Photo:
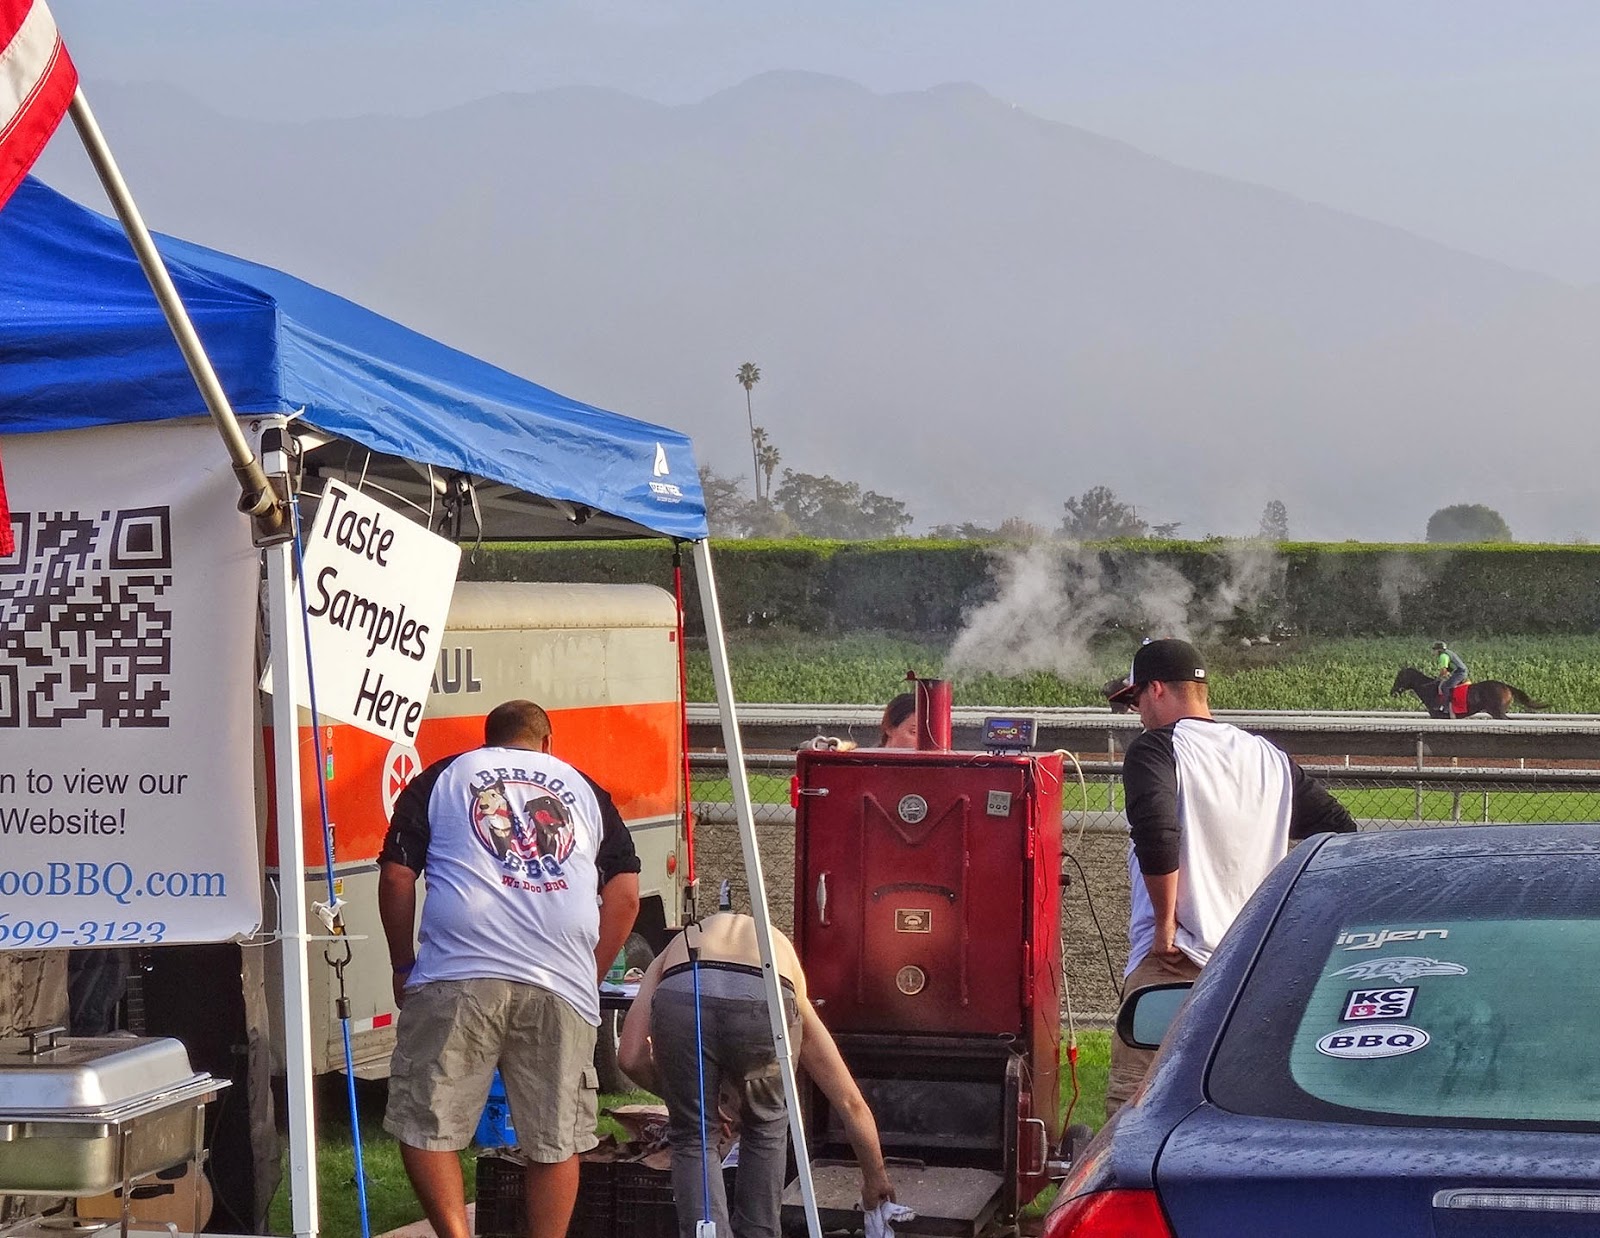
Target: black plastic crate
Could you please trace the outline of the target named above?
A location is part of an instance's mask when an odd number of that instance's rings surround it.
[[[621,1162],[614,1165],[616,1238],[677,1238],[678,1230],[676,1206],[669,1172],[653,1169],[637,1162]]]
[[[623,1162],[615,1164],[615,1200],[616,1238],[677,1238],[678,1220],[670,1172],[652,1169],[640,1163]],[[714,1171],[722,1174],[725,1193],[731,1210],[737,1171],[733,1167]]]
[[[523,1164],[518,1160],[501,1152],[484,1152],[476,1159],[477,1203],[474,1220],[474,1232],[477,1238],[521,1238],[524,1233],[525,1201]],[[609,1162],[580,1161],[579,1190],[567,1238],[612,1238],[623,1233],[620,1229],[614,1230],[615,1200],[614,1172],[620,1166]]]

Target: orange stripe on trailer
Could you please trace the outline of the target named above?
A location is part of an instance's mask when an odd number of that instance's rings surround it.
[[[414,750],[346,724],[323,725],[322,772],[335,839],[335,861],[340,864],[374,862],[381,848],[394,800],[407,782],[431,762],[482,745],[484,714],[423,719]],[[611,794],[624,820],[631,824],[653,818],[677,816],[682,805],[676,767],[681,754],[681,720],[676,701],[552,710],[553,753],[583,770]],[[320,867],[323,855],[315,748],[311,727],[300,727],[301,814],[308,865]],[[273,786],[274,758],[270,728],[266,728],[267,786]],[[276,833],[269,823],[266,852],[267,865],[277,866]]]

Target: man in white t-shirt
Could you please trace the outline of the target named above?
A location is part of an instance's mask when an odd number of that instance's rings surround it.
[[[598,1080],[591,1062],[600,1015],[598,984],[631,930],[638,908],[638,860],[631,837],[608,794],[580,771],[551,755],[551,726],[545,711],[529,700],[498,705],[486,718],[484,747],[430,764],[398,797],[380,859],[379,909],[390,951],[399,1016],[384,1126],[399,1141],[408,1175],[438,1238],[471,1238],[458,1153],[471,1139],[498,1065],[527,1165],[527,1238],[564,1238],[577,1195],[580,1152],[594,1147]],[[412,941],[419,875],[428,887],[416,949]]]
[[[1211,717],[1205,666],[1197,650],[1185,640],[1149,641],[1136,652],[1127,685],[1108,699],[1136,707],[1145,730],[1128,748],[1123,765],[1126,812],[1130,827],[1130,947],[1123,992],[1154,984],[1195,979],[1248,898],[1295,840],[1320,832],[1348,832],[1357,828],[1346,809],[1271,742]],[[1106,1101],[1107,1118],[1134,1094],[1155,1053],[1131,1048],[1113,1035]]]

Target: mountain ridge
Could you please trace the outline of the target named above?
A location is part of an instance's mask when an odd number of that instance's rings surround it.
[[[1178,166],[1112,138],[1034,116],[966,83],[879,95],[845,79],[776,70],[689,104],[661,104],[593,86],[493,96],[428,115],[285,124],[239,121],[132,86],[88,89],[152,227],[277,265],[575,397],[686,429],[719,472],[749,467],[736,365],[752,359],[764,370],[754,409],[794,469],[843,477],[905,500],[921,524],[1024,516],[1053,527],[1064,499],[1103,481],[1155,520],[1182,520],[1185,533],[1250,533],[1267,499],[1283,499],[1296,536],[1418,536],[1429,511],[1462,500],[1497,505],[1519,535],[1563,536],[1594,525],[1581,471],[1528,443],[1498,443],[1530,395],[1550,414],[1552,438],[1576,434],[1597,393],[1582,343],[1600,324],[1594,292],[1273,190]],[[57,139],[42,166],[47,180],[99,208],[99,188]],[[1497,444],[1432,479],[1409,462],[1451,445]]]

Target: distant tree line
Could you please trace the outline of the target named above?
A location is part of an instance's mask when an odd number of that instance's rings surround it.
[[[775,488],[773,478],[783,455],[766,429],[754,422],[752,392],[762,373],[752,361],[739,365],[734,377],[745,393],[752,462],[752,497],[746,498],[742,482],[702,466],[700,473],[711,531],[717,537],[778,539],[800,537],[846,540],[873,540],[903,536],[914,520],[903,501],[834,477],[784,470]],[[1097,542],[1131,539],[1177,540],[1181,521],[1150,523],[1106,485],[1100,483],[1063,502],[1063,518],[1056,534],[1076,542]],[[1512,532],[1498,512],[1480,504],[1457,504],[1434,511],[1426,526],[1426,542],[1487,544],[1512,542]],[[973,522],[939,524],[927,536],[939,540],[1030,542],[1045,539],[1051,532],[1021,517],[1010,517],[991,527]],[[1258,523],[1258,537],[1280,543],[1290,540],[1289,510],[1280,498],[1268,500]]]

